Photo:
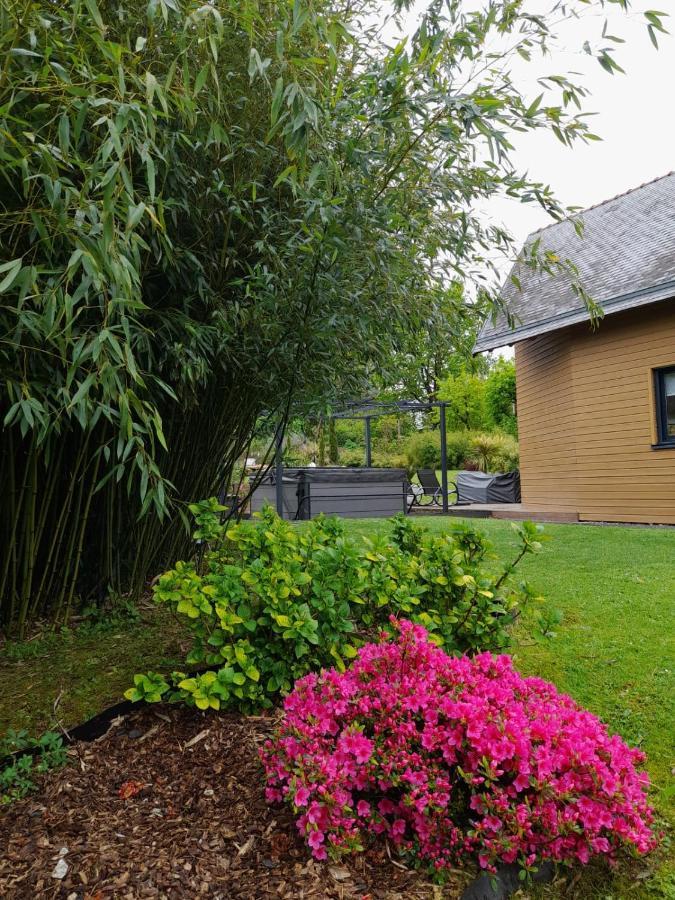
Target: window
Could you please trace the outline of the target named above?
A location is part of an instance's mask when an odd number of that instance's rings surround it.
[[[675,447],[675,366],[655,370],[655,386],[657,421],[658,445],[671,445]]]

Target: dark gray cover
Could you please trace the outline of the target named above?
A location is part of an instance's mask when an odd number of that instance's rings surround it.
[[[488,487],[488,503],[517,503],[521,501],[520,480],[519,471],[495,475]]]
[[[495,474],[477,472],[463,471],[458,473],[456,479],[458,503],[513,503],[520,502],[520,480],[518,472]]]
[[[457,474],[456,480],[457,492],[457,502],[484,503],[488,503],[488,488],[494,476],[486,473],[469,471],[462,471]]]

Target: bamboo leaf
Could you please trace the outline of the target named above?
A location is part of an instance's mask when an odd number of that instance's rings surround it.
[[[68,156],[70,149],[70,123],[68,115],[65,113],[60,116],[58,132],[59,138],[59,146],[64,156]]]
[[[69,405],[71,408],[76,406],[88,393],[91,387],[95,383],[96,377],[96,372],[91,372],[83,381],[79,386]]]
[[[96,0],[84,0],[86,6],[93,20],[101,31],[105,30],[105,28]]]
[[[8,290],[14,283],[21,270],[23,259],[21,258],[17,258],[1,265],[0,266],[0,273],[5,272],[7,273],[1,281],[0,279],[0,294]]]
[[[154,160],[151,156],[148,156],[146,162],[147,182],[151,200],[154,202],[155,198],[155,184],[156,176]]]
[[[146,100],[149,106],[152,106],[154,96],[158,86],[157,80],[153,73],[148,70],[145,74],[146,92]]]
[[[297,168],[296,164],[291,164],[284,169],[278,176],[275,181],[273,186],[274,188],[278,187],[281,183],[287,180],[289,175],[296,172]]]
[[[193,93],[195,97],[200,93],[204,86],[206,82],[210,69],[210,65],[206,63],[199,72],[195,80],[194,90]]]
[[[136,205],[129,207],[127,219],[127,230],[133,229],[141,220],[146,209],[146,206],[142,201]]]

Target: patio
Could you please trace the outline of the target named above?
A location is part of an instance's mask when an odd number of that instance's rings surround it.
[[[519,521],[528,520],[539,522],[556,523],[575,523],[580,522],[578,513],[563,509],[545,510],[539,509],[520,503],[504,503],[492,504],[472,503],[450,505],[446,512],[442,507],[430,504],[412,507],[410,511],[410,515],[423,516],[436,516],[440,515],[463,518],[488,518]]]

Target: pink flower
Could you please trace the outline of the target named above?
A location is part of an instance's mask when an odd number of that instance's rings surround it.
[[[406,829],[406,821],[403,819],[396,819],[392,825],[391,832],[394,837],[401,837],[404,833]]]
[[[595,717],[543,680],[520,676],[507,656],[449,657],[430,641],[421,627],[402,620],[396,637],[362,647],[352,666],[343,673],[332,670],[300,679],[284,704],[284,717],[277,736],[264,744],[261,753],[267,780],[266,798],[271,802],[285,800],[304,810],[296,820],[316,859],[326,859],[328,842],[332,857],[364,845],[367,836],[388,835],[407,852],[415,848],[421,862],[440,872],[472,854],[488,872],[501,862],[531,865],[544,859],[586,863],[594,856],[605,856],[611,864],[623,849],[643,854],[654,848],[653,813],[647,801],[648,777],[637,769],[645,756],[615,736]]]
[[[324,834],[320,831],[310,831],[308,838],[308,842],[309,846],[313,849],[317,848],[324,843]]]
[[[370,758],[374,748],[374,742],[359,733],[348,733],[342,737],[339,743],[340,748],[345,752],[352,754],[358,763],[366,763]]]

